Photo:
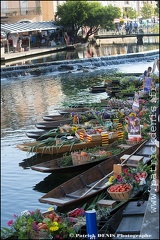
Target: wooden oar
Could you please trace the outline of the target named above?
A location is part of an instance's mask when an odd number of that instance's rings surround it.
[[[101,179],[95,184],[86,192],[80,197],[83,197],[87,194],[96,186],[102,181],[108,177],[110,175],[114,173],[114,171],[111,172]],[[120,165],[122,166],[131,156],[139,150],[140,147],[141,149],[141,145],[142,146],[149,140],[147,140],[143,142],[130,156],[129,154],[129,157],[124,160]]]

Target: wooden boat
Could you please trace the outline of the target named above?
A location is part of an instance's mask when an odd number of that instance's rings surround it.
[[[139,199],[138,201],[131,201],[127,202],[107,221],[106,222],[104,226],[99,230],[99,234],[105,231],[109,234],[117,236],[123,235],[123,239],[125,238],[124,236],[127,235],[125,236],[129,235],[134,237],[134,235],[139,235],[141,230],[145,212],[146,212],[147,205],[148,201],[143,200]],[[115,237],[112,239],[120,239],[116,237]]]
[[[60,113],[61,115],[61,112],[70,113],[75,112],[79,113],[77,112],[84,112],[90,110],[89,108],[85,107],[75,107],[73,108],[57,108],[54,110],[58,110]]]
[[[144,218],[144,214],[146,211],[148,203],[148,199],[149,193],[145,194],[145,186],[144,188],[138,189],[132,192],[130,198],[122,201],[106,200],[104,199],[108,197],[109,196],[105,195],[107,196],[96,203],[97,207],[98,205],[103,207],[107,210],[108,206],[110,206],[110,211],[109,215],[104,217],[102,214],[102,217],[97,219],[97,227],[98,235],[101,236],[106,236],[108,233],[107,237],[108,236],[112,237],[107,239],[124,239],[124,237],[120,238],[120,234],[118,238],[114,236],[119,234],[115,234],[119,224],[123,217],[123,214],[129,217],[131,217],[131,219],[128,219],[130,224],[130,222],[132,222],[132,216],[134,219],[136,223],[135,217],[140,217]],[[82,236],[82,234],[86,235],[87,234],[86,221],[84,221],[81,228],[79,232]],[[139,230],[141,226],[140,224],[139,228]],[[132,226],[134,227],[134,223]],[[130,228],[131,230],[131,225]]]
[[[41,140],[46,139],[45,135],[50,131],[38,130],[40,131],[31,131],[26,133],[26,135],[30,138],[32,138],[37,140],[37,139]],[[53,135],[51,134],[50,136],[53,136],[54,135],[55,136],[53,132]]]
[[[43,120],[46,121],[56,121],[63,120],[67,118],[68,118],[68,116],[56,115],[45,115],[47,116],[43,116]],[[68,114],[67,113],[67,115],[68,115]]]
[[[55,131],[59,129],[57,128],[54,129],[49,131],[50,130],[46,131],[48,130],[44,131],[46,130],[33,131],[27,132],[26,135],[30,138],[32,138],[40,141],[41,140],[48,139],[46,138],[52,137],[56,137],[58,135],[60,137],[64,135],[63,133],[59,133],[58,131]],[[72,135],[70,134],[68,133],[68,135]],[[64,134],[67,135],[67,133]]]
[[[63,165],[64,159],[63,157],[61,158],[54,159],[47,161],[31,166],[31,169],[37,171],[47,173],[58,173],[56,172],[62,173],[73,172],[82,170],[84,171],[108,159],[111,156],[103,155],[100,159],[100,155],[97,155],[93,153],[91,159],[91,161],[82,163],[80,164],[73,164],[72,159],[70,162],[72,163],[69,165]],[[118,145],[118,143],[114,143],[104,147],[100,147],[99,150],[101,150],[110,151],[110,150],[113,146],[115,149]],[[125,150],[120,148],[118,149],[121,149],[121,152]],[[96,151],[98,151],[98,148],[96,148]]]
[[[83,171],[84,171],[96,165],[101,162],[105,161],[105,160],[110,157],[105,157],[104,159],[93,161],[91,162],[78,165],[73,165],[73,164],[69,166],[64,166],[60,163],[63,161],[63,158],[54,159],[43,163],[32,166],[31,165],[31,169],[37,171],[45,173],[65,173],[69,172],[78,171],[83,169]]]
[[[61,126],[59,125],[69,124],[73,122],[73,120],[69,118],[67,119],[65,119],[57,121],[52,121],[44,122],[46,121],[39,123],[38,123],[34,125],[39,129],[50,130],[54,128]]]
[[[152,153],[151,147],[151,143],[145,141],[141,143],[135,145],[128,149],[124,152],[112,157],[101,163],[80,174],[66,182],[60,185],[49,192],[38,200],[42,203],[53,204],[62,207],[72,205],[72,206],[90,199],[90,198],[94,197],[98,194],[107,189],[106,183],[108,179],[113,173],[113,164],[120,163],[120,158],[125,154],[143,156],[143,162],[149,161]],[[128,162],[128,160],[125,161]]]
[[[34,142],[30,142],[22,144],[17,145],[18,148],[23,151],[40,153],[45,154],[53,154],[69,152],[72,150],[72,151],[79,150],[86,148],[91,148],[97,146],[101,146],[102,142],[101,141],[85,142],[81,142],[75,143],[71,149],[71,145],[67,144],[62,146],[59,148],[55,145],[51,146],[46,146],[42,144],[40,146],[40,142],[38,141]]]
[[[72,151],[79,150],[86,148],[92,148],[96,146],[102,146],[102,140],[98,140],[85,142],[81,141],[76,138],[74,138],[70,140],[70,144],[64,144],[56,145],[56,141],[57,140],[53,141],[52,145],[46,145],[45,143],[38,141],[30,142],[22,144],[17,145],[17,149],[18,148],[23,151],[39,153],[46,154],[52,154],[63,153]],[[118,138],[117,136],[110,139],[108,139],[108,144],[109,144],[119,139]]]
[[[44,157],[44,155],[37,153],[39,154],[35,154],[22,160],[19,164],[19,166],[25,169],[27,169],[34,165],[36,165],[44,162],[44,159],[47,162],[48,161],[59,158],[63,157],[63,153],[58,154],[54,155],[48,154],[45,155],[45,159]]]
[[[93,93],[97,93],[106,92],[106,88],[108,87],[105,86],[94,86],[90,88],[90,92]]]

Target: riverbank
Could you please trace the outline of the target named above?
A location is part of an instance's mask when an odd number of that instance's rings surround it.
[[[2,52],[1,55],[1,63],[15,60],[23,58],[26,58],[31,56],[35,56],[48,54],[53,53],[59,51],[65,51],[69,49],[74,49],[74,47],[73,45],[69,46],[71,45],[67,46],[59,46],[51,47],[43,46],[40,48],[36,47],[28,50],[29,51],[19,52],[14,52],[16,53],[12,52],[6,53]]]

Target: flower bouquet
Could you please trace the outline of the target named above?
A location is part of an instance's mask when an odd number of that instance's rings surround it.
[[[76,233],[75,229],[72,227],[72,223],[66,218],[63,218],[59,216],[53,211],[45,212],[43,215],[38,209],[34,211],[30,211],[26,210],[21,213],[21,217],[14,214],[14,220],[10,220],[8,223],[9,228],[3,227],[1,229],[1,238],[4,239],[58,239],[69,239],[70,237],[74,237]]]
[[[137,187],[138,185],[142,185],[146,184],[147,172],[142,170],[138,170],[137,168],[124,168],[120,174],[118,175],[117,175],[116,179],[113,180],[117,183],[128,183],[132,185]]]

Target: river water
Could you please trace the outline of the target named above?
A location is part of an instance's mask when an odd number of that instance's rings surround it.
[[[52,74],[48,75],[33,76],[14,78],[11,77],[2,79],[1,84],[1,225],[6,227],[8,221],[13,218],[13,214],[19,214],[24,210],[33,210],[37,208],[46,211],[50,205],[39,203],[38,199],[55,186],[70,178],[72,174],[66,175],[47,174],[34,171],[29,168],[24,168],[19,165],[23,160],[31,157],[32,155],[19,150],[15,145],[28,141],[33,141],[26,136],[26,132],[32,130],[36,130],[34,123],[41,122],[44,115],[55,114],[59,113],[54,109],[61,106],[65,103],[70,103],[74,104],[78,102],[82,103],[87,102],[97,102],[107,97],[106,93],[93,94],[89,92],[89,87],[102,84],[105,76],[110,72],[116,71],[125,72],[136,72],[141,73],[149,67],[147,66],[153,66],[154,59],[151,57],[150,61],[146,60],[139,62],[121,64],[109,66],[104,73],[100,71],[96,72],[91,75],[86,72],[74,75],[74,74],[52,76]]]

